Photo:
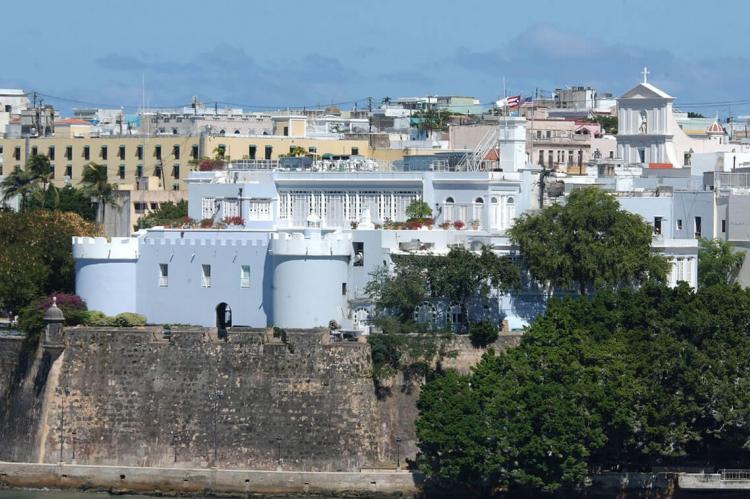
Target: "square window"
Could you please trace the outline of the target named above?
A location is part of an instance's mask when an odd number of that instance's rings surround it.
[[[351,150],[351,155],[359,155],[359,148],[357,147],[352,147]]]
[[[202,273],[201,274],[201,286],[205,288],[211,287],[211,266],[207,264],[202,264],[201,269]]]
[[[163,264],[159,264],[159,286],[162,287],[167,287],[168,285],[168,264],[164,263]]]
[[[250,265],[241,265],[240,286],[242,288],[250,288]]]

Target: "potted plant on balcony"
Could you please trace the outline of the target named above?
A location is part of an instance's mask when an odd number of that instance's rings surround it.
[[[227,226],[233,227],[244,226],[244,221],[242,217],[238,216],[230,216],[232,217],[228,217],[224,218],[223,223]]]
[[[440,224],[440,227],[444,230],[448,230],[450,227],[451,226],[450,222],[444,222]]]
[[[428,230],[432,230],[434,223],[434,219],[430,218],[427,218],[422,221],[424,228],[425,226]]]
[[[473,230],[479,230],[480,226],[480,220],[476,219],[471,221],[471,225]]]
[[[461,230],[465,225],[465,223],[464,222],[460,220],[457,220],[453,222],[453,227],[457,230]]]
[[[213,220],[210,218],[205,218],[200,221],[200,228],[211,228],[213,225]]]

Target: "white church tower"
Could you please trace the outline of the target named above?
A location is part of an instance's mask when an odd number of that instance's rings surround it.
[[[618,115],[617,155],[627,164],[642,164],[646,166],[653,163],[669,164],[673,167],[680,167],[681,163],[677,161],[673,140],[675,132],[672,105],[674,98],[648,82],[648,70],[644,66],[642,82],[617,99]]]

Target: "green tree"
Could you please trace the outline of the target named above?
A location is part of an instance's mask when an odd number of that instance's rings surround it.
[[[6,203],[12,198],[17,196],[20,198],[19,207],[20,211],[26,210],[28,204],[28,200],[33,193],[37,184],[37,180],[27,168],[16,167],[11,173],[6,176],[0,184],[3,196],[3,202]]]
[[[408,219],[423,219],[432,217],[432,211],[429,205],[424,201],[420,199],[415,199],[407,206],[406,210],[406,215]]]
[[[98,216],[98,222],[104,223],[106,205],[115,208],[119,208],[116,198],[117,185],[108,182],[107,169],[105,165],[101,165],[91,162],[84,166],[82,173],[82,178],[80,183],[85,193],[91,197],[97,204]]]
[[[461,311],[463,332],[467,332],[470,323],[469,306],[472,300],[487,302],[492,299],[497,300],[496,292],[505,292],[519,285],[520,280],[518,270],[509,257],[496,255],[489,247],[483,245],[479,255],[458,245],[451,248],[447,256],[436,261],[431,271],[434,276],[431,286],[433,297],[444,299],[451,303],[459,304]]]
[[[687,116],[689,118],[704,118],[706,117],[702,114],[697,112],[688,111]]]
[[[495,292],[504,292],[517,286],[519,282],[518,269],[508,257],[496,255],[492,250],[485,246],[477,253],[455,245],[446,256],[422,255],[407,255],[393,256],[394,267],[381,266],[373,274],[365,289],[366,293],[375,301],[378,312],[394,315],[404,322],[411,321],[416,307],[426,300],[441,301],[460,305],[464,332],[468,329],[469,307],[472,300],[485,302],[496,298]]]
[[[421,392],[416,426],[419,445],[418,465],[430,479],[450,481],[475,491],[478,483],[492,490],[501,488],[543,490],[584,488],[588,474],[617,467],[625,471],[640,471],[655,465],[738,467],[750,457],[750,373],[747,369],[750,347],[747,325],[750,321],[750,291],[724,284],[693,290],[684,283],[673,289],[650,283],[635,290],[602,291],[593,296],[552,300],[546,312],[529,326],[519,346],[501,354],[487,354],[468,376],[451,373],[450,383],[438,377],[429,381]],[[462,426],[463,412],[472,423]]]
[[[734,282],[742,266],[745,255],[745,251],[735,251],[729,243],[716,239],[711,240],[703,238],[699,242],[700,247],[698,255],[698,284],[702,287],[717,284],[726,284]]]
[[[304,147],[298,146],[291,146],[290,149],[289,153],[280,155],[280,157],[300,157],[304,156],[308,153],[307,152]]]
[[[594,116],[593,121],[601,125],[602,129],[606,134],[615,135],[618,133],[618,118],[615,116]]]
[[[38,195],[34,196],[29,200],[28,207],[30,211],[46,209],[55,211],[72,212],[77,214],[88,221],[96,221],[96,210],[91,200],[91,197],[87,195],[81,190],[69,185],[63,187],[58,189],[50,185],[48,189],[44,192],[44,196]]]
[[[19,213],[9,212],[0,212],[0,241],[4,241],[0,248],[0,309],[16,313],[33,298],[54,292],[72,292],[74,287],[74,263],[72,255],[72,236],[99,236],[98,228],[75,214],[44,210]]]
[[[186,200],[180,200],[176,203],[169,201],[161,204],[159,209],[139,219],[137,225],[137,229],[143,229],[161,225],[174,224],[187,219],[188,215],[188,204]]]
[[[520,216],[509,232],[511,240],[518,248],[525,265],[534,279],[553,290],[576,290],[583,295],[598,289],[640,285],[649,280],[664,281],[668,272],[668,262],[664,257],[651,251],[652,229],[640,216],[622,210],[614,197],[594,187],[572,191],[565,205],[554,205],[544,208],[540,213],[527,213]]]

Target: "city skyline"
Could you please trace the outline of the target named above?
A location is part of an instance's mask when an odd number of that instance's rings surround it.
[[[206,5],[190,0],[183,2],[130,2],[127,6],[78,2],[75,8],[42,1],[35,13],[35,23],[56,28],[41,30],[30,29],[27,22],[8,25],[9,35],[24,49],[10,52],[0,86],[36,91],[61,110],[97,104],[137,109],[144,97],[149,107],[187,105],[194,94],[204,102],[256,109],[345,104],[371,97],[436,94],[471,95],[489,103],[503,92],[503,79],[509,93],[531,95],[537,88],[547,92],[564,85],[586,85],[617,95],[639,79],[642,66],[649,66],[649,80],[678,98],[675,105],[707,114],[750,113],[750,102],[741,86],[750,65],[743,54],[742,19],[750,7],[738,2],[721,9],[704,9],[696,26],[693,9],[681,8],[684,3],[625,1],[608,4],[581,1],[573,8],[561,9],[554,1],[538,1],[533,8],[469,1],[458,6],[442,0],[426,5],[403,5],[390,1],[379,2],[377,8],[332,1],[310,3],[294,1],[272,6],[221,1]],[[9,18],[22,19],[29,14],[27,6],[16,1],[5,6]]]

